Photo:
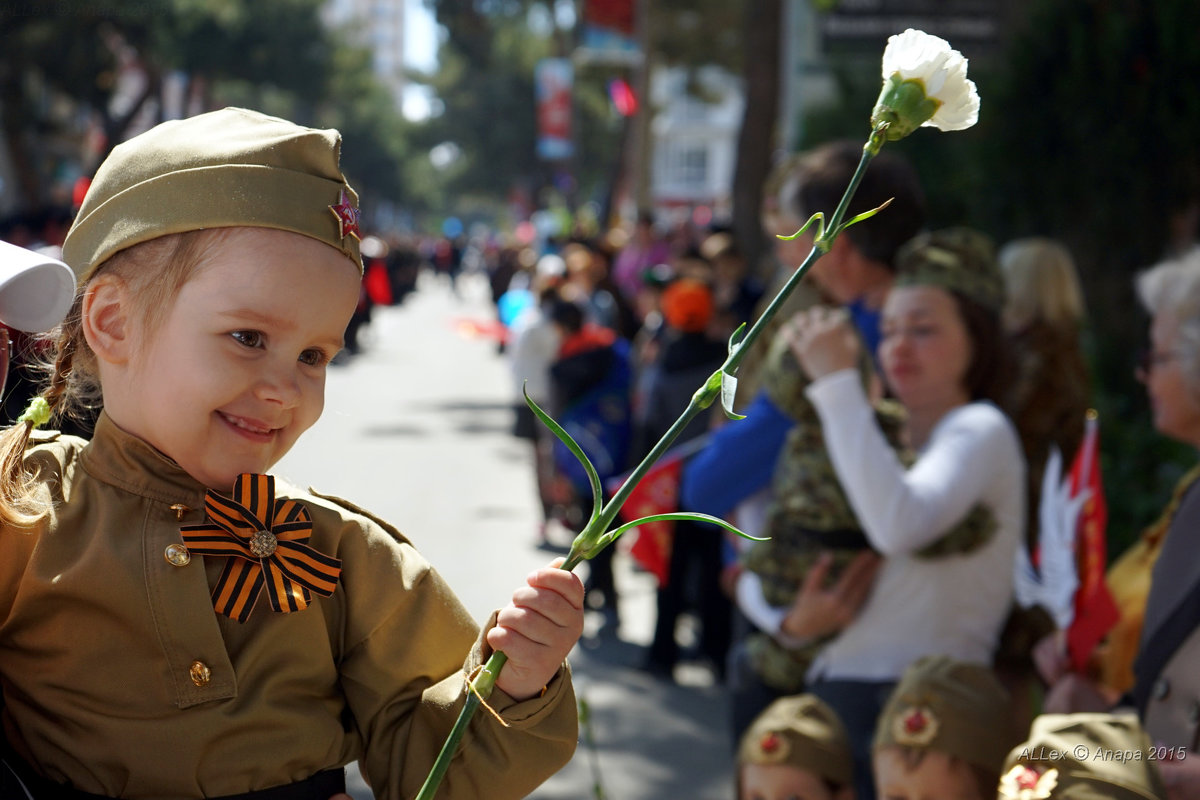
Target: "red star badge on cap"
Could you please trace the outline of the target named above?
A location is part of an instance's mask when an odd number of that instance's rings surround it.
[[[338,205],[330,205],[329,208],[337,220],[339,227],[339,234],[343,241],[348,234],[357,239],[361,239],[359,226],[360,216],[360,210],[351,203],[344,189],[339,190]]]

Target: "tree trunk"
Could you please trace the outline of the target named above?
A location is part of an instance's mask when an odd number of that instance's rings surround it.
[[[15,175],[17,208],[28,208],[40,206],[44,198],[43,183],[38,174],[34,155],[28,147],[27,132],[33,127],[25,113],[28,107],[20,82],[20,75],[3,70],[0,74],[0,107],[5,111],[0,116],[2,123],[2,139],[6,144],[10,161]]]
[[[732,191],[732,220],[735,237],[745,255],[748,268],[752,271],[757,269],[768,247],[760,221],[763,186],[770,170],[779,105],[781,43],[784,0],[747,0],[744,33],[745,52],[744,71],[746,104],[738,140],[737,158]]]

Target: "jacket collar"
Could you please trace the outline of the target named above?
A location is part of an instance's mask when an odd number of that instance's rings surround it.
[[[80,463],[84,470],[98,480],[137,495],[171,505],[178,504],[194,509],[203,507],[206,488],[176,463],[144,441],[121,429],[102,411],[97,421],[91,441],[80,453]]]

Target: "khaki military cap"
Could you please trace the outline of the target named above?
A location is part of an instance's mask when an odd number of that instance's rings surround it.
[[[908,668],[888,700],[878,720],[873,745],[874,751],[890,745],[942,752],[984,769],[998,773],[1016,737],[1012,732],[1010,697],[989,668],[957,661],[944,656],[931,656],[919,660]]]
[[[757,717],[741,739],[738,756],[739,764],[787,765],[811,772],[839,785],[850,785],[853,780],[853,765],[849,742],[842,724],[830,707],[813,695],[795,695],[778,699]]]
[[[1006,760],[998,792],[998,800],[1165,800],[1166,792],[1156,762],[1179,755],[1171,748],[1155,747],[1133,714],[1077,713],[1072,714],[1044,714],[1034,720],[1028,740],[1016,746]]]
[[[339,165],[341,138],[337,131],[312,129],[246,109],[228,108],[185,119],[165,122],[115,147],[99,168],[63,246],[63,257],[82,285],[100,264],[120,250],[164,235],[211,228],[247,226],[285,230],[308,236],[338,249],[360,268],[358,196],[342,176]]]

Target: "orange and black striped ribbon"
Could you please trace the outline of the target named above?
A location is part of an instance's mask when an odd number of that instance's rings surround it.
[[[320,553],[307,544],[312,531],[312,520],[307,509],[298,501],[275,497],[275,485],[273,476],[246,473],[237,477],[231,498],[208,490],[205,501],[207,520],[204,524],[181,526],[183,541],[192,553],[210,556],[229,557],[212,594],[215,611],[241,622],[247,620],[264,587],[272,610],[283,613],[302,610],[310,604],[312,593],[326,597],[333,593],[340,575],[340,560]],[[274,536],[274,550],[261,558],[251,550],[251,538],[264,531]]]

